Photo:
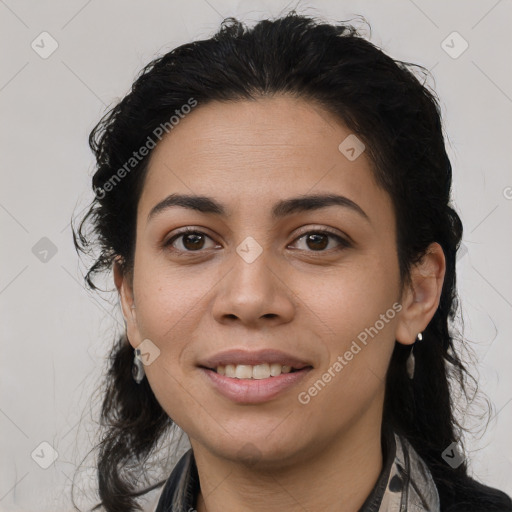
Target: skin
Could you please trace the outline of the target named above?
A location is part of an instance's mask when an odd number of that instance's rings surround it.
[[[366,152],[351,162],[337,148],[351,132],[328,112],[303,100],[281,95],[248,101],[199,105],[154,149],[138,208],[134,273],[125,275],[115,262],[114,276],[121,300],[129,341],[134,348],[147,338],[159,348],[160,354],[144,371],[163,410],[188,434],[198,467],[201,489],[197,505],[198,512],[281,510],[357,511],[373,488],[383,466],[380,434],[384,395],[384,379],[395,341],[410,345],[425,328],[438,307],[446,265],[441,247],[434,242],[421,262],[412,269],[410,284],[402,286],[399,276],[394,213],[390,196],[376,184]],[[262,404],[236,404],[214,391],[197,366],[199,360],[230,348],[254,349],[277,348],[309,362],[314,367],[299,384]],[[298,401],[298,393],[308,390],[366,328],[371,326],[396,302],[403,307],[307,405]],[[301,212],[276,220],[270,214],[273,204],[282,199],[316,193],[335,193],[348,197],[366,213],[368,220],[349,208],[336,206]],[[173,193],[207,195],[222,203],[229,214],[226,218],[174,206],[147,220],[152,207]],[[262,247],[262,253],[249,264],[235,250],[250,235]],[[320,249],[303,235],[329,229],[352,244],[346,247],[330,236]],[[173,246],[162,247],[179,229],[190,225],[208,236],[195,243],[185,236],[175,240]]]

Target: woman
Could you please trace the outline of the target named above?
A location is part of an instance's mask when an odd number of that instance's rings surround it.
[[[511,498],[468,477],[450,388],[464,388],[465,368],[456,351],[449,326],[456,312],[455,260],[462,233],[462,222],[450,205],[451,167],[445,149],[437,100],[404,63],[391,59],[345,24],[327,25],[293,13],[274,21],[262,21],[250,30],[229,18],[213,38],[181,46],[149,64],[123,100],[92,131],[89,141],[98,161],[93,183],[96,198],[75,236],[76,247],[85,252],[92,242],[84,228],[90,220],[102,251],[86,277],[90,286],[95,273],[112,268],[127,328],[113,349],[101,416],[107,429],[99,447],[98,472],[99,494],[104,511],[136,511],[136,498],[161,485],[156,511],[252,511],[267,510],[355,511],[512,511]],[[142,490],[138,485],[147,460],[178,425],[188,436],[191,448],[163,480]]]

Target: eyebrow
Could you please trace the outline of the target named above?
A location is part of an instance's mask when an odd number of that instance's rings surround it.
[[[344,196],[333,194],[315,194],[313,195],[307,195],[281,200],[274,205],[272,209],[272,218],[277,220],[298,212],[317,210],[331,206],[339,206],[347,208],[358,214],[370,223],[369,217],[359,205],[348,198]],[[154,217],[168,209],[174,207],[180,207],[196,211],[207,214],[212,214],[225,217],[228,216],[224,206],[213,198],[201,195],[171,194],[153,207],[148,215],[148,222]]]

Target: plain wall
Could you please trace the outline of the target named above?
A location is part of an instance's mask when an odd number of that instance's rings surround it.
[[[467,439],[473,474],[483,482],[512,494],[512,373],[510,369],[512,350],[512,176],[511,167],[512,75],[510,66],[512,3],[492,0],[422,1],[324,1],[313,2],[192,0],[188,2],[153,1],[12,1],[0,2],[1,77],[0,82],[2,185],[0,192],[1,259],[0,274],[1,339],[0,382],[0,511],[72,511],[69,498],[70,480],[82,456],[91,448],[96,429],[88,411],[88,399],[99,382],[106,354],[123,323],[114,298],[85,291],[68,221],[93,198],[89,180],[95,164],[87,143],[88,134],[106,109],[127,93],[137,73],[148,61],[180,44],[213,35],[223,17],[236,16],[248,22],[279,13],[287,6],[332,21],[364,16],[372,27],[371,41],[395,58],[420,64],[431,70],[441,102],[454,176],[454,203],[464,223],[464,250],[458,262],[458,283],[466,335],[479,360],[473,371],[479,376],[480,389],[494,402],[494,415],[485,433]],[[52,40],[39,34],[46,30],[59,46],[47,59],[30,47],[34,40],[40,53],[51,50]],[[33,459],[48,460],[52,450],[43,441],[58,451],[58,459],[44,470]],[[470,45],[459,57],[452,58],[466,44]],[[446,39],[452,56],[441,46]],[[78,491],[77,502],[88,502]]]

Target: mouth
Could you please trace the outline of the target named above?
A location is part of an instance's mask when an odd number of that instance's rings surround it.
[[[313,370],[312,366],[308,365],[301,368],[293,368],[288,365],[278,365],[274,363],[270,365],[264,363],[255,366],[247,365],[228,365],[215,368],[200,367],[200,372],[208,386],[217,393],[232,402],[242,405],[251,405],[264,403],[276,399],[286,391],[290,391],[306,378],[309,372]],[[272,367],[274,375],[269,374]],[[220,373],[224,367],[224,374]]]
[[[279,377],[280,375],[294,373],[309,369],[313,369],[311,365],[299,364],[295,366],[291,366],[286,364],[276,363],[262,363],[257,365],[243,364],[235,364],[219,365],[215,367],[206,367],[202,366],[200,367],[216,373],[216,374],[230,378],[248,380],[260,380]]]
[[[242,405],[262,404],[283,396],[286,391],[290,391],[300,383],[314,368],[311,363],[289,354],[273,349],[268,349],[256,351],[249,351],[241,349],[236,349],[220,353],[199,363],[198,368],[205,382],[215,393],[232,402]]]

